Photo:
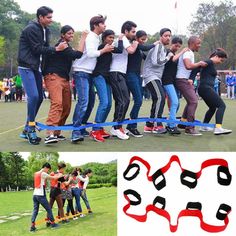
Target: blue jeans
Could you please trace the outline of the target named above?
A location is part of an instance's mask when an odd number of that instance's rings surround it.
[[[139,111],[141,107],[142,103],[142,98],[143,94],[142,87],[142,81],[140,77],[141,76],[136,73],[132,72],[128,72],[126,76],[126,82],[127,86],[133,97],[134,103],[133,107],[130,113],[130,117],[131,119],[135,119],[138,118]],[[129,128],[137,128],[137,123],[133,123],[135,124],[130,124],[126,127]]]
[[[33,71],[32,69],[24,69],[18,68],[18,71],[22,79],[23,86],[26,94],[27,96],[27,119],[25,129],[28,130],[28,122],[35,122],[35,119],[39,109],[43,100],[43,93],[42,80],[42,76],[41,72],[37,71]]]
[[[91,210],[90,206],[86,193],[87,192],[82,190],[84,189],[81,189],[82,192],[81,197],[83,200],[86,206],[87,210]]]
[[[111,88],[109,84],[108,84],[103,76],[99,75],[99,76],[93,78],[93,81],[96,88],[99,99],[99,103],[96,114],[95,121],[97,123],[101,123],[105,122],[108,115],[111,109],[112,103]],[[95,130],[99,130],[103,128],[101,127],[96,127],[92,129]]]
[[[76,209],[78,209],[78,212],[81,213],[82,211],[81,204],[80,203],[81,189],[77,188],[72,188],[72,194],[75,198],[76,204]],[[67,211],[68,213],[68,209],[67,207]]]
[[[167,94],[169,99],[170,99],[171,104],[169,114],[169,119],[172,120],[176,120],[176,115],[179,104],[179,102],[177,94],[175,88],[173,84],[167,84],[169,85],[164,85],[164,88]],[[172,128],[176,126],[176,124],[174,123],[169,123],[168,126]]]
[[[33,201],[34,207],[32,215],[31,222],[34,223],[38,214],[39,209],[39,205],[41,204],[47,212],[49,218],[51,222],[54,222],[55,220],[53,216],[52,210],[47,200],[45,194],[44,196],[40,196],[34,195],[33,197]]]
[[[83,118],[84,118],[88,105],[89,99],[89,82],[91,75],[87,73],[83,72],[75,72],[73,75],[73,77],[75,81],[75,85],[78,97],[78,100],[74,111],[73,118],[73,124],[76,128],[77,127],[81,126]],[[79,131],[73,131],[71,135],[76,134],[80,135],[82,133]]]

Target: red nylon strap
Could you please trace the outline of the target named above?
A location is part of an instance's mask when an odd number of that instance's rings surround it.
[[[180,212],[177,218],[177,225],[171,225],[171,219],[170,214],[164,209],[157,208],[154,204],[146,206],[146,213],[143,215],[138,215],[132,214],[127,212],[132,204],[130,204],[131,201],[127,194],[124,193],[124,197],[128,203],[123,208],[124,213],[128,216],[140,222],[144,222],[147,220],[147,216],[148,212],[152,211],[161,216],[165,218],[169,221],[170,231],[172,232],[176,232],[178,225],[179,219],[182,217],[186,217],[190,216],[199,218],[200,222],[200,225],[202,229],[208,232],[214,232],[212,233],[220,232],[225,230],[229,222],[228,215],[231,211],[231,207],[229,211],[227,209],[226,215],[224,219],[224,225],[218,226],[211,225],[204,222],[201,210],[197,209],[187,209],[180,211]],[[227,176],[228,180],[222,185],[229,185],[231,181],[231,176],[228,170],[228,162],[223,159],[214,158],[216,159],[211,159],[204,161],[201,165],[200,171],[196,172],[192,172],[190,173],[196,177],[196,179],[200,178],[201,174],[202,174],[202,170],[210,166],[220,166],[227,169]],[[177,162],[179,165],[182,173],[187,172],[191,172],[184,169],[182,166],[178,156],[173,155],[167,164],[161,168],[156,172],[158,176],[167,172],[171,166],[172,162]],[[150,175],[150,171],[151,167],[149,163],[138,156],[135,156],[130,159],[129,165],[130,165],[137,161],[141,163],[146,167],[147,171],[146,176],[149,181],[153,182],[153,176],[155,175]],[[130,169],[124,173],[125,180],[130,180],[134,179],[131,177],[126,177]],[[162,182],[162,186],[157,190],[159,190],[165,186]],[[136,172],[134,176],[136,177],[139,174]],[[141,201],[141,197],[139,196],[139,197]],[[130,190],[134,192],[136,191]],[[222,183],[222,178],[221,181]]]
[[[124,198],[127,200],[128,204],[123,207],[123,210],[126,215],[140,222],[146,222],[147,218],[147,214],[151,211],[167,219],[169,223],[170,231],[172,232],[176,232],[178,228],[179,219],[182,217],[190,217],[188,216],[200,218],[199,219],[200,221],[200,225],[202,229],[208,232],[215,233],[220,232],[225,230],[229,222],[228,215],[230,212],[230,210],[227,214],[227,215],[224,220],[224,225],[217,226],[208,224],[204,222],[202,212],[199,210],[191,210],[189,209],[180,211],[177,218],[177,222],[176,226],[171,224],[171,219],[170,215],[166,210],[157,208],[156,206],[152,205],[148,205],[146,208],[146,213],[143,215],[139,215],[131,214],[127,212],[131,206],[129,197],[128,196],[124,194]]]
[[[215,158],[216,159],[211,159],[204,161],[201,165],[201,170],[195,173],[198,180],[200,177],[202,173],[202,170],[210,166],[223,166],[228,168],[228,163],[227,161],[223,159]],[[147,173],[146,173],[148,181],[153,181],[152,175],[150,175],[149,176],[151,167],[149,163],[141,158],[137,156],[135,156],[130,159],[129,165],[136,161],[140,162],[141,163],[147,168]],[[173,162],[177,162],[180,167],[181,171],[186,171],[182,166],[179,158],[177,155],[173,155],[170,159],[168,163],[160,169],[163,174],[167,172],[171,166],[171,165]]]

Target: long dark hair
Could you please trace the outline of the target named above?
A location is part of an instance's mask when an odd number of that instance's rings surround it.
[[[227,54],[225,50],[222,48],[217,48],[210,56],[209,58],[211,58],[215,56],[217,56],[221,58],[227,58]]]

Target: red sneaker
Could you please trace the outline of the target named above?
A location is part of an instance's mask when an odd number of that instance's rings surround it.
[[[90,137],[94,139],[95,141],[100,142],[104,142],[105,140],[102,136],[100,132],[100,130],[95,130],[97,131],[91,131],[90,133]]]
[[[152,133],[152,132],[154,128],[155,127],[144,126],[144,133]]]
[[[110,137],[110,134],[108,133],[103,129],[99,130],[102,137],[106,139]]]

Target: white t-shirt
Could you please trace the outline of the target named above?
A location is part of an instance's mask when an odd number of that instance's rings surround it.
[[[110,72],[120,72],[126,74],[128,61],[128,53],[126,49],[131,45],[128,39],[124,35],[123,40],[123,52],[120,54],[112,54],[112,62],[110,68]],[[118,46],[118,41],[116,41],[115,46]]]
[[[100,50],[99,52],[98,47],[100,43],[100,38],[98,35],[91,31],[88,35],[85,41],[85,48],[83,54],[81,58],[75,60],[73,64],[73,71],[80,71],[85,72],[91,74],[93,71],[96,65],[97,59],[100,55]]]
[[[42,196],[44,195],[44,189],[45,181],[49,176],[47,173],[43,172],[42,171],[41,177],[41,181],[40,188],[35,188],[33,194],[33,195]]]
[[[184,59],[190,59],[191,62],[194,63],[194,55],[193,51],[190,50],[190,51],[185,52],[179,59],[178,64],[176,78],[182,78],[189,79],[190,75],[192,70],[187,70],[184,64]]]

